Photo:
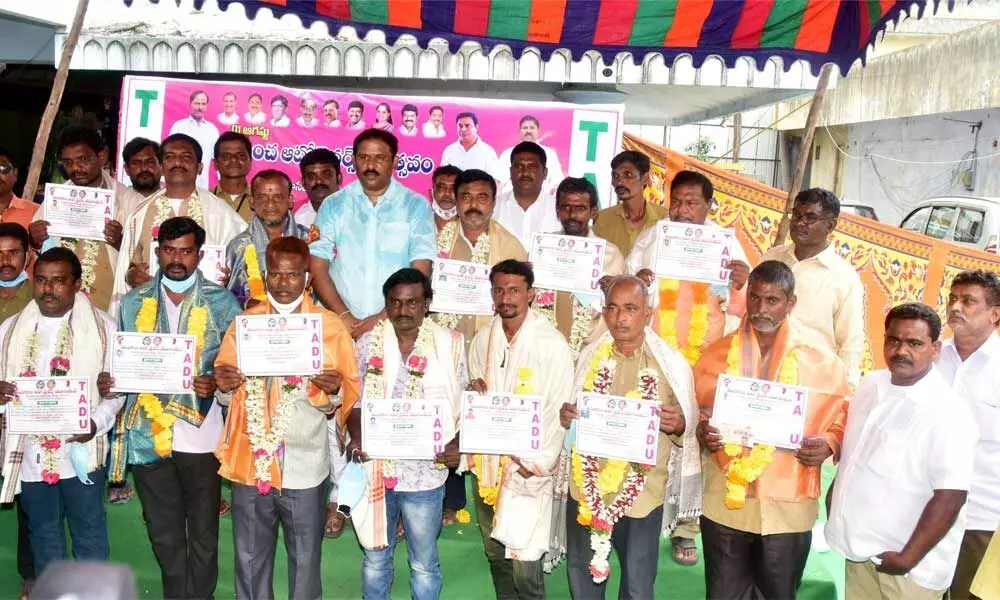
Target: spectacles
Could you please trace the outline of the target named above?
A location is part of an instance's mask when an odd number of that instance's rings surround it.
[[[368,163],[383,164],[387,163],[391,160],[392,156],[385,154],[363,154],[355,154],[355,163]]]
[[[820,222],[829,220],[830,217],[820,214],[813,213],[801,214],[793,213],[791,216],[791,221],[795,223],[800,223],[809,226],[815,225]]]

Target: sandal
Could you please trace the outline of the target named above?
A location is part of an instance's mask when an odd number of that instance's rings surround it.
[[[686,538],[675,537],[671,538],[672,552],[672,556],[674,561],[679,564],[687,567],[695,565],[699,559],[698,550],[694,540]]]
[[[108,502],[113,505],[117,505],[124,504],[130,501],[133,496],[134,491],[131,485],[127,480],[122,485],[108,488]]]

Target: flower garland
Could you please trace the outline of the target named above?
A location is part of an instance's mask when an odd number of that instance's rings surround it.
[[[680,347],[677,331],[677,306],[680,293],[681,281],[667,278],[659,278],[658,335],[672,347],[679,349],[689,364],[693,367],[700,358],[707,337],[709,316],[710,285],[698,282],[686,282],[691,286],[693,298],[687,338],[685,347]]]
[[[538,289],[534,300],[533,307],[549,321],[554,326],[558,327],[555,311],[556,301],[556,292],[552,290],[542,289]]]
[[[177,417],[166,412],[159,398],[153,393],[141,393],[136,400],[151,424],[151,431],[153,435],[154,449],[159,457],[168,457],[172,450],[172,428]],[[195,337],[195,356],[196,374],[201,349],[204,344],[204,338],[207,327],[208,312],[206,307],[192,307],[188,315],[187,334]],[[158,304],[156,298],[144,298],[135,320],[136,331],[140,333],[153,333],[156,327],[158,312]]]
[[[590,306],[586,306],[573,296],[573,315],[569,338],[568,342],[571,350],[571,354],[574,364],[578,358],[585,341],[593,329],[594,313]]]
[[[303,378],[299,376],[281,377],[281,394],[273,415],[270,419],[270,428],[266,422],[266,377],[250,377],[247,381],[247,397],[246,401],[247,419],[246,431],[249,439],[254,468],[255,487],[260,495],[267,495],[271,489],[271,466],[276,457],[280,457],[284,450],[283,439],[291,422],[295,402],[301,392],[303,385]]]
[[[611,548],[611,535],[614,526],[623,515],[629,511],[644,489],[647,473],[653,466],[619,459],[607,459],[603,470],[598,457],[578,454],[575,444],[571,454],[572,475],[574,484],[583,496],[583,502],[579,502],[577,522],[591,531],[591,549],[595,552],[588,568],[595,583],[606,581],[610,573],[610,564],[608,560]],[[591,359],[583,390],[604,394],[609,394],[618,364],[612,358],[613,342],[609,341],[599,346]],[[625,396],[634,399],[659,400],[659,382],[656,370],[646,368],[638,373],[637,389],[629,391]],[[604,496],[618,492],[611,504],[604,503]]]
[[[244,250],[244,260],[246,268],[247,278],[247,286],[250,298],[256,300],[263,302],[266,298],[265,289],[259,264],[259,259],[256,247],[251,243],[246,246]]]
[[[365,384],[364,395],[366,399],[382,397],[392,392],[384,379],[385,370],[384,359],[384,339],[386,328],[390,326],[387,320],[381,320],[373,329],[369,338],[367,350],[369,356],[365,376]],[[406,368],[409,375],[404,392],[404,399],[414,400],[420,398],[423,388],[423,380],[428,364],[427,356],[433,344],[433,333],[427,322],[421,324],[413,350],[406,362]],[[380,459],[384,487],[394,489],[398,482],[394,460]]]
[[[82,272],[81,279],[81,290],[89,296],[92,292],[96,279],[96,264],[101,242],[94,240],[79,240],[75,238],[60,238],[60,246],[76,253],[77,244],[81,241],[83,242],[81,261]]]
[[[486,458],[482,455],[478,454],[473,456],[473,472],[476,476],[478,483],[478,492],[485,504],[491,507],[496,507],[505,472],[510,461],[510,457],[506,455],[500,456],[494,481],[484,481],[484,465]],[[530,395],[534,393],[533,370],[527,367],[520,367],[517,371],[517,378],[514,393],[521,395]]]
[[[449,258],[456,239],[458,235],[459,222],[457,220],[447,224],[439,233],[437,239],[438,257],[443,258]],[[472,249],[471,262],[478,264],[488,264],[491,247],[491,242],[488,232],[482,232]],[[435,313],[432,318],[441,326],[452,329],[456,329],[458,325],[459,315],[452,313]]]
[[[163,222],[174,216],[173,208],[169,199],[164,195],[157,199],[155,207],[156,211],[151,226],[151,240],[157,241],[160,226]],[[188,216],[201,226],[204,227],[204,219],[202,206],[196,190],[188,199]]]
[[[776,447],[766,444],[754,444],[746,454],[742,444],[726,443],[724,447],[724,454],[730,458],[726,471],[726,494],[724,500],[725,506],[731,510],[741,509],[745,504],[750,484],[758,479],[766,468],[773,460]],[[777,378],[779,383],[790,385],[798,385],[798,362],[796,350],[792,350],[782,359]],[[741,363],[741,337],[738,332],[733,337],[727,356],[727,374],[738,376],[742,374]]]
[[[63,445],[60,437],[53,435],[32,435],[32,440],[42,449],[41,464],[42,478],[43,482],[49,485],[55,485],[61,480],[59,451]],[[57,332],[56,351],[50,362],[49,374],[55,377],[68,375],[70,365],[71,343],[70,320],[68,316]],[[37,377],[36,365],[40,354],[40,337],[36,327],[28,340],[20,377]]]

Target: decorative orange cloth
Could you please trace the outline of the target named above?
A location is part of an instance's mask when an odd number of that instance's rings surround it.
[[[781,325],[768,361],[761,356],[756,335],[744,318],[738,331],[717,341],[706,348],[694,369],[695,392],[699,406],[704,415],[711,415],[715,397],[718,378],[727,371],[727,358],[734,335],[741,335],[742,376],[772,381],[776,381],[781,362],[792,350],[796,352],[800,385],[807,387],[809,391],[804,432],[804,437],[824,435],[834,452],[834,456],[839,456],[847,415],[849,386],[844,365],[837,357],[808,341],[803,334],[787,321]],[[796,459],[794,452],[778,449],[774,459],[751,488],[749,496],[787,501],[818,498],[821,492],[820,467],[805,466]],[[712,455],[715,462],[724,473],[730,459],[721,450]]]
[[[298,312],[322,315],[323,329],[323,370],[337,370],[342,376],[341,393],[343,400],[335,412],[338,426],[346,428],[347,418],[360,396],[360,380],[353,341],[347,328],[336,314],[318,306],[306,295]],[[244,382],[233,392],[225,422],[223,438],[215,453],[221,464],[219,475],[234,482],[250,486],[255,486],[254,468],[251,445],[247,431],[247,413],[246,408],[247,390]],[[238,366],[235,318],[222,340],[215,365]],[[268,421],[272,418],[280,400],[281,386],[279,381],[268,381],[266,386]],[[310,404],[321,409],[331,406],[331,401],[326,393],[308,382],[305,389]],[[245,310],[242,315],[274,314],[269,303],[265,302]],[[281,474],[277,459],[271,465],[271,484],[277,491],[281,489]]]

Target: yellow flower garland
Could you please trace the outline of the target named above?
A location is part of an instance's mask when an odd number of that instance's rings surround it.
[[[694,366],[700,358],[708,334],[710,287],[707,283],[690,282],[694,293],[686,345],[682,348],[679,343],[677,331],[677,305],[681,282],[675,279],[659,278],[658,333],[663,340],[683,354],[689,365]]]
[[[254,244],[248,244],[244,250],[244,259],[246,267],[247,277],[247,284],[250,298],[263,302],[266,298],[265,288],[259,265],[259,259],[256,248]]]
[[[496,506],[505,471],[510,461],[508,455],[501,456],[495,480],[492,485],[484,481],[483,476],[484,456],[476,454],[473,458],[473,471],[479,483],[478,491],[485,504],[492,507]],[[532,368],[522,367],[517,370],[517,381],[513,393],[520,395],[530,395],[534,393],[533,376]]]
[[[726,494],[724,500],[725,506],[731,510],[741,509],[745,504],[749,485],[760,477],[765,469],[773,460],[776,447],[766,444],[755,444],[747,454],[741,444],[725,443],[723,452],[731,459],[726,470]],[[788,385],[798,385],[798,364],[796,351],[792,349],[781,362],[778,375],[778,382]],[[738,376],[742,375],[741,364],[741,349],[740,334],[736,333],[733,337],[727,356],[727,374]]]

